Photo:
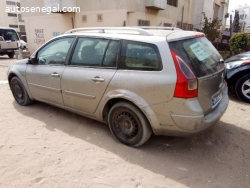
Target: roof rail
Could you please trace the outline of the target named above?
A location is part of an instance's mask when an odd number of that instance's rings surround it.
[[[97,30],[100,33],[105,33],[105,30],[112,30],[129,31],[135,31],[139,33],[141,35],[150,36],[154,35],[152,33],[141,28],[129,27],[88,27],[84,28],[80,28],[72,29],[64,33],[67,34],[79,31],[93,31]]]
[[[136,26],[136,28],[147,29],[152,29],[167,30],[182,30],[182,29],[174,27],[167,27],[153,26]]]

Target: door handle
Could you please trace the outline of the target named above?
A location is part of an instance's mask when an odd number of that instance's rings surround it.
[[[52,73],[51,76],[55,77],[59,77],[61,76],[57,73]]]
[[[97,82],[102,82],[106,81],[102,78],[98,77],[95,77],[91,79],[92,81]]]

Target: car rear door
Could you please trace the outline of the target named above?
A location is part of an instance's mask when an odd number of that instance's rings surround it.
[[[116,72],[116,68],[117,56],[119,50],[120,42],[117,40],[111,40],[99,38],[82,37],[78,39],[77,43],[73,52],[69,65],[66,67],[62,77],[61,86],[63,99],[66,107],[83,112],[88,113],[94,113],[106,89],[112,78]]]
[[[172,41],[168,44],[170,45],[170,49],[178,55],[190,68],[192,70],[198,81],[198,94],[197,98],[203,110],[205,115],[212,111],[219,103],[222,98],[222,90],[226,84],[224,80],[224,66],[222,58],[218,52],[211,43],[204,37],[194,37],[192,38],[176,41]]]

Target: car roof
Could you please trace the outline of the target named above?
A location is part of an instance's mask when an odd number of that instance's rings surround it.
[[[166,40],[170,42],[173,41],[181,40],[189,38],[193,38],[197,36],[198,35],[203,35],[205,34],[193,31],[185,31],[177,28],[161,27],[142,27],[144,28],[138,27],[101,27],[93,27],[91,28],[79,28],[70,30],[66,32],[63,36],[82,36],[103,37],[121,39],[132,40],[137,41],[150,42],[154,43],[155,42],[166,41]]]
[[[8,30],[12,30],[17,31],[15,29],[6,27],[0,27],[0,29]]]

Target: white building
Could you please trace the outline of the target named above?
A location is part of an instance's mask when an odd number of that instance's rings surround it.
[[[239,20],[242,30],[245,29],[243,30],[247,29],[250,29],[250,6],[243,6],[245,7],[241,7],[237,9],[235,9],[239,11],[239,14],[240,20]]]
[[[20,0],[10,0],[12,1],[4,0],[0,0],[0,27],[10,27],[15,29],[19,34],[20,35],[25,35],[25,25],[24,21],[20,12],[14,11],[10,11],[12,10],[16,10],[21,7],[20,2]]]
[[[225,29],[226,25],[226,21],[228,17],[228,10],[229,0],[196,0],[194,11],[194,20],[193,24],[194,28],[201,29],[203,25],[202,26],[203,18],[202,14],[203,12],[205,13],[207,18],[212,20],[216,18],[217,18],[220,20],[221,24],[221,29]]]

